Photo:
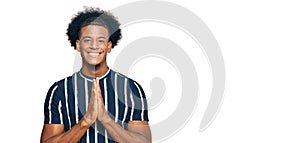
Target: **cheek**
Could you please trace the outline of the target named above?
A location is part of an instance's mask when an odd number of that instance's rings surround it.
[[[80,51],[85,51],[83,50],[87,48],[85,47],[81,44],[80,43],[79,50]]]

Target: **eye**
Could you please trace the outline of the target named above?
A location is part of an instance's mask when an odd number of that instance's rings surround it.
[[[106,42],[103,40],[98,40],[99,44],[100,43]]]
[[[82,41],[86,42],[90,42],[92,40],[88,39],[85,39]]]

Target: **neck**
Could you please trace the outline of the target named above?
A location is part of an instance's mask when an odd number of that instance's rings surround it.
[[[82,69],[82,73],[85,75],[93,78],[100,77],[107,73],[108,69],[109,69],[106,63],[104,63],[97,65],[88,65],[83,63],[82,66],[83,64]]]

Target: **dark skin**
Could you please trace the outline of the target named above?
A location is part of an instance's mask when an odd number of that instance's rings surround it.
[[[41,143],[59,143],[57,142],[69,143],[78,142],[86,132],[89,127],[97,120],[101,122],[108,133],[116,142],[123,143],[151,143],[151,133],[150,128],[147,121],[129,121],[127,129],[122,128],[119,124],[115,123],[113,119],[109,116],[105,108],[99,83],[99,77],[103,76],[108,70],[106,59],[107,54],[111,51],[112,47],[112,43],[108,40],[109,34],[106,28],[102,26],[96,25],[86,25],[88,26],[82,27],[80,37],[76,44],[76,50],[80,52],[82,57],[82,73],[88,76],[94,77],[91,95],[87,111],[83,118],[79,121],[77,125],[73,126],[68,132],[64,132],[64,124],[44,124],[42,133],[41,138]]]

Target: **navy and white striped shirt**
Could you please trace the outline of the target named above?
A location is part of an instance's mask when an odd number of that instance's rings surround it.
[[[79,122],[86,112],[88,105],[92,87],[92,78],[83,75],[81,71],[80,71],[73,74],[73,75],[54,83],[50,88],[45,99],[44,110],[44,116],[45,114],[44,123],[47,124],[64,124],[64,131],[66,132]],[[135,81],[121,74],[109,69],[108,72],[99,79],[99,83],[105,107],[111,118],[123,128],[127,128],[128,121],[135,120],[148,121],[148,112],[145,94],[141,86]],[[100,122],[97,120],[87,131],[85,135],[81,138],[80,143],[95,143],[99,142],[104,143],[110,143],[114,142]]]

